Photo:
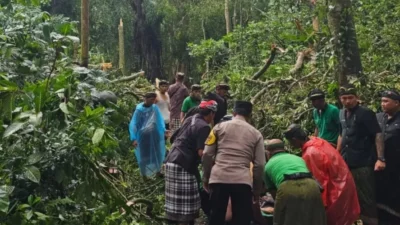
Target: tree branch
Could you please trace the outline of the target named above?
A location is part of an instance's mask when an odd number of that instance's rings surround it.
[[[256,80],[262,76],[270,66],[272,63],[276,55],[277,48],[275,44],[271,46],[272,47],[269,59],[266,62],[262,68],[253,75],[251,79]]]
[[[111,83],[125,82],[134,80],[141,76],[145,76],[143,75],[145,74],[144,71],[143,71],[136,73],[131,75],[131,76],[126,77],[122,77],[122,78],[111,81]]]

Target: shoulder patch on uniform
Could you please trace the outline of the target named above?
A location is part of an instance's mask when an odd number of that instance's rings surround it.
[[[205,143],[205,144],[210,146],[211,145],[215,144],[216,142],[216,137],[213,130],[211,130],[211,131]]]

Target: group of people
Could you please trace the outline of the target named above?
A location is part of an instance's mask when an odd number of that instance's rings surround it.
[[[340,100],[343,106],[341,110],[325,101],[325,93],[318,89],[311,90],[308,97],[314,107],[313,116],[316,128],[313,136],[309,136],[303,128],[296,124],[292,124],[283,132],[283,136],[292,147],[301,149],[301,158],[286,151],[284,141],[280,139],[265,140],[260,132],[249,123],[252,113],[253,105],[248,101],[235,101],[232,116],[227,116],[227,96],[230,87],[226,84],[217,85],[215,93],[208,93],[202,97],[201,85],[193,85],[189,93],[183,82],[185,74],[177,73],[176,83],[168,87],[168,82],[161,80],[157,93],[149,93],[145,95],[144,102],[137,106],[129,126],[131,140],[136,147],[135,152],[142,175],[149,176],[160,172],[162,165],[165,164],[165,205],[166,219],[175,224],[194,224],[202,208],[210,225],[233,224],[241,225],[252,224],[267,224],[264,215],[271,213],[274,225],[352,225],[360,218],[365,225],[400,225],[400,194],[398,190],[400,183],[400,94],[392,90],[382,92],[381,99],[382,112],[377,114],[360,104],[356,88],[352,85],[345,85],[339,89]],[[165,142],[169,137],[172,147],[166,155]],[[272,195],[272,205],[265,204],[265,199]]]

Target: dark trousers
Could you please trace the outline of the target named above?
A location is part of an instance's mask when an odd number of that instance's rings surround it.
[[[221,184],[210,184],[211,194],[211,214],[210,221],[209,225],[221,225],[225,223],[225,218],[229,197],[231,198],[232,210],[232,220],[230,224],[235,225],[249,225],[251,221],[252,217],[252,191],[250,185],[240,184]]]

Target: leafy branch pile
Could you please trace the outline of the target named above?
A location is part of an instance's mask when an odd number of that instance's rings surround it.
[[[76,24],[60,16],[52,16],[40,10],[33,2],[22,4],[14,3],[0,9],[0,58],[0,134],[2,138],[0,144],[0,224],[135,224],[139,221],[153,221],[161,211],[161,206],[153,204],[164,199],[159,195],[163,186],[159,181],[142,181],[130,145],[127,129],[133,107],[144,92],[153,87],[138,74],[125,78],[117,78],[98,70],[82,68],[73,64],[74,43],[80,40],[76,36]],[[101,98],[102,90],[114,90],[120,101],[108,101]],[[144,188],[149,186],[149,182],[155,186],[150,190]]]

